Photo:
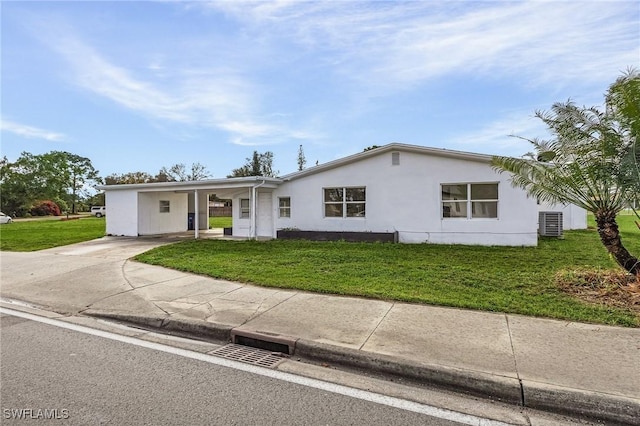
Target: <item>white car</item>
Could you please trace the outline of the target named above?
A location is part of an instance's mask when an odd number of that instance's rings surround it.
[[[106,215],[106,207],[104,206],[92,206],[90,211],[92,215],[97,216],[95,217],[100,218]]]
[[[0,224],[12,223],[12,221],[13,221],[11,217],[2,212],[0,212]]]

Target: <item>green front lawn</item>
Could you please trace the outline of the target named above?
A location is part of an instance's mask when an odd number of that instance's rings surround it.
[[[227,228],[232,226],[232,217],[209,217],[209,228],[213,229],[214,228]]]
[[[90,217],[65,221],[61,217],[39,220],[17,220],[10,224],[0,224],[0,250],[7,251],[34,251],[91,240],[105,235],[105,219]]]
[[[263,286],[449,306],[627,326],[640,326],[640,318],[631,311],[583,302],[565,293],[555,284],[554,277],[557,272],[581,268],[617,269],[600,242],[596,231],[591,230],[566,232],[565,239],[542,238],[538,247],[498,247],[329,242],[274,240],[264,242],[250,241],[191,240],[157,248],[136,257],[139,261],[229,280],[252,283]],[[640,232],[636,227],[631,216],[620,216],[619,222],[625,246],[633,253],[640,254]]]
[[[10,224],[0,224],[0,250],[7,251],[34,251],[81,242],[99,238],[105,235],[105,218],[96,218],[92,216],[85,216],[80,219],[66,220],[62,217],[51,216],[30,220],[23,220],[19,219]],[[210,228],[218,228],[231,227],[232,217],[211,217],[209,221]]]

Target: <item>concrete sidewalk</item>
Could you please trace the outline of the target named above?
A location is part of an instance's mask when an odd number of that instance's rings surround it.
[[[33,253],[0,252],[2,297],[31,303],[65,314],[85,314],[113,318],[180,333],[226,340],[233,334],[287,342],[294,346],[296,357],[376,371],[548,411],[630,424],[640,423],[640,330],[419,305],[264,288],[218,280],[128,261],[131,256],[167,242],[161,239],[107,238]]]

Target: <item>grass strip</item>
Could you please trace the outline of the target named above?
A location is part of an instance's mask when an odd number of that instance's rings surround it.
[[[86,241],[99,238],[105,235],[105,219],[92,217],[65,221],[62,217],[48,220],[17,220],[10,224],[0,224],[0,250],[7,251],[19,251],[23,252],[34,251]]]

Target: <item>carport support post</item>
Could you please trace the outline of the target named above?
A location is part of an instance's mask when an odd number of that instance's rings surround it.
[[[195,210],[194,225],[194,231],[195,239],[199,239],[199,194],[198,190],[195,190],[194,197],[194,206]]]

